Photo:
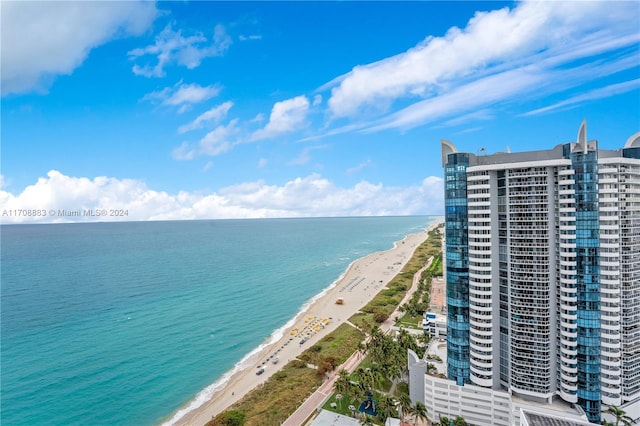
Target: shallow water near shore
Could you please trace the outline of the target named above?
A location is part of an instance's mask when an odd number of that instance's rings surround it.
[[[93,424],[148,425],[158,423],[233,368],[243,358],[296,315],[303,305],[339,277],[351,262],[370,253],[391,248],[393,243],[407,234],[420,231],[439,218],[417,217],[243,220],[2,226],[2,316],[1,320],[2,368],[2,424]]]

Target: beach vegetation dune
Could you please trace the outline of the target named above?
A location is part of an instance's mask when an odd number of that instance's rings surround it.
[[[242,426],[245,424],[245,420],[246,414],[242,412],[234,410],[228,410],[223,413],[212,425],[219,426]]]
[[[323,381],[324,374],[334,370],[336,366],[342,363],[357,350],[358,346],[365,338],[365,333],[345,323],[341,324],[338,328],[302,353],[297,359],[291,361],[280,371],[276,373],[265,383],[251,392],[227,410],[221,413],[208,422],[206,426],[221,426],[231,425],[235,423],[224,423],[228,417],[227,412],[233,411],[245,414],[243,425],[249,426],[280,425]]]
[[[364,340],[365,334],[361,331],[346,323],[344,323],[331,333],[314,345],[302,353],[298,358],[311,364],[318,365],[318,361],[329,358],[333,359],[336,365],[340,365],[357,350],[358,344]]]
[[[283,367],[279,372],[274,374],[269,380],[249,393],[227,410],[217,415],[205,425],[210,426],[231,426],[235,425],[256,426],[281,425],[298,406],[322,384],[322,377],[318,375],[315,369],[308,368],[306,362],[293,360]],[[230,417],[229,413],[243,413],[242,423],[233,423],[238,417]]]

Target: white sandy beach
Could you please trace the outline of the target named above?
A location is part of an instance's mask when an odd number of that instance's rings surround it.
[[[401,241],[396,243],[394,248],[383,252],[377,252],[355,261],[343,276],[329,289],[296,318],[295,324],[284,332],[283,336],[278,341],[267,346],[248,360],[250,367],[236,373],[201,406],[190,411],[177,420],[175,415],[167,424],[188,425],[203,425],[216,415],[241,398],[258,385],[262,383],[309,347],[335,329],[369,302],[404,266],[418,246],[426,240],[428,231],[439,225],[434,223],[425,231],[409,235]],[[312,334],[304,344],[300,344],[300,340],[309,330]],[[264,373],[256,376],[257,366],[264,366]],[[335,303],[338,298],[342,298],[344,302],[341,306]],[[280,359],[276,365],[272,361],[276,356]],[[297,331],[297,335],[291,335],[292,331]]]

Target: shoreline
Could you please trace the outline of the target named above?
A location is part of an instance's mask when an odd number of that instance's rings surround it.
[[[426,240],[429,231],[440,225],[441,220],[437,220],[419,232],[410,234],[395,242],[393,248],[383,251],[375,252],[353,261],[341,275],[327,287],[307,301],[295,316],[284,325],[276,330],[261,344],[245,356],[212,385],[208,386],[162,422],[162,426],[185,425],[203,425],[213,417],[226,409],[262,383],[309,347],[344,323],[364,306],[387,285],[404,266],[412,256],[416,248]],[[265,369],[262,374],[256,375],[256,367]],[[339,305],[335,303],[338,298],[342,298],[345,304]],[[305,337],[305,343],[299,343]],[[277,358],[277,363],[272,362]]]

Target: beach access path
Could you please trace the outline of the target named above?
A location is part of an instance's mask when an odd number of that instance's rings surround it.
[[[440,223],[434,223],[426,230],[406,236],[403,240],[396,242],[393,249],[371,254],[354,262],[340,279],[297,316],[293,325],[276,340],[273,336],[261,351],[253,355],[243,364],[243,368],[236,372],[223,384],[212,390],[207,390],[207,401],[201,402],[202,394],[181,409],[164,425],[203,425],[265,381],[285,365],[346,321],[363,307],[394,278],[412,256],[416,248],[427,239],[429,231],[437,227]],[[326,319],[329,323],[319,330],[311,329],[313,333],[303,345],[299,334],[291,335],[297,330],[308,330],[310,318],[314,321]],[[269,360],[276,356],[281,360],[278,364],[272,364]],[[264,367],[264,374],[256,375],[257,367]],[[343,304],[335,304],[338,298],[343,299]],[[394,322],[390,318],[389,327]]]
[[[284,422],[282,426],[298,426],[306,424],[312,417],[318,408],[323,404],[333,391],[335,382],[338,376],[338,372],[344,369],[350,373],[356,369],[363,359],[363,357],[359,351],[356,351],[340,366],[335,369],[327,380]],[[422,272],[427,269],[434,258],[430,257],[425,266],[415,273],[413,277],[412,286],[407,292],[405,296],[398,306],[385,322],[380,325],[380,328],[383,333],[387,333],[394,324],[394,320],[398,315],[402,315],[399,308],[410,300],[417,288]],[[368,336],[365,343],[369,340]]]

